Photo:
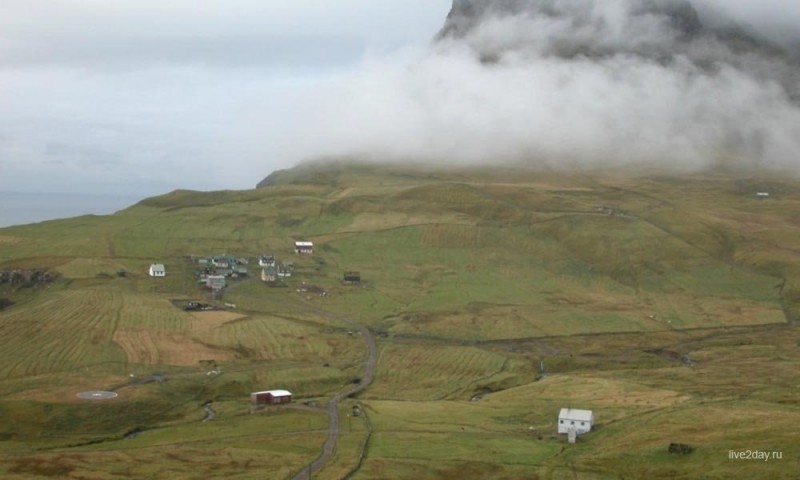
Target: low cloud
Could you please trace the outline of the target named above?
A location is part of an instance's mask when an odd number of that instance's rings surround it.
[[[492,16],[463,35],[432,41],[450,6],[450,0],[369,0],[267,2],[240,0],[200,7],[188,0],[140,2],[9,0],[0,23],[0,190],[87,192],[134,192],[143,196],[178,188],[249,188],[271,171],[308,159],[338,156],[448,164],[518,162],[547,166],[659,165],[686,170],[724,164],[776,169],[797,168],[800,133],[798,58],[800,6],[777,0],[750,1],[694,0],[705,27],[723,28],[736,24],[757,36],[740,36],[738,43],[708,35],[690,42],[662,15],[637,13],[635,0],[562,0],[554,1],[492,0],[498,2],[558,5],[557,15],[527,10]],[[749,45],[750,39],[763,37],[774,43]]]
[[[597,2],[573,0],[554,3],[546,13],[529,8],[509,14],[495,13],[473,28],[437,41],[427,50],[368,61],[349,74],[316,83],[289,96],[295,108],[279,127],[275,154],[288,157],[348,156],[399,161],[426,161],[459,164],[519,162],[535,165],[589,167],[641,165],[698,170],[719,165],[788,170],[800,166],[800,118],[798,66],[786,47],[766,38],[753,23],[740,29],[727,28],[738,23],[746,10],[708,3],[701,8],[702,31],[693,32],[683,16],[677,19],[632,0]],[[757,25],[768,25],[764,17]]]

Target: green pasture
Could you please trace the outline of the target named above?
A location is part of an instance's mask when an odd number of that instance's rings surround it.
[[[105,442],[67,449],[61,449],[40,453],[8,454],[0,455],[0,469],[7,478],[33,478],[88,475],[92,478],[117,478],[121,475],[142,478],[161,478],[167,473],[183,478],[211,478],[221,475],[239,478],[262,478],[266,475],[282,479],[299,470],[308,459],[314,456],[325,435],[321,430],[325,428],[326,418],[321,413],[286,410],[248,414],[246,404],[240,402],[235,405],[213,403],[219,417],[212,422],[202,422],[202,411],[197,403],[194,418],[142,431],[130,439],[115,438]]]
[[[468,399],[475,393],[483,390],[489,385],[511,378],[527,375],[524,364],[513,361],[502,355],[473,347],[447,346],[421,346],[388,344],[381,349],[376,377],[365,398],[404,399],[416,401],[425,400],[436,400],[455,396]]]
[[[56,282],[37,286],[0,285],[0,296],[15,303],[0,312],[0,416],[0,475],[4,478],[289,478],[319,453],[326,436],[325,401],[363,376],[366,348],[352,321],[369,327],[378,336],[379,356],[373,385],[340,406],[342,437],[332,461],[315,478],[341,478],[355,467],[365,441],[365,457],[352,478],[608,479],[613,478],[793,478],[798,455],[789,426],[800,420],[795,398],[800,376],[796,322],[800,309],[800,251],[793,243],[799,232],[800,188],[793,179],[698,173],[688,177],[587,172],[572,174],[505,169],[438,169],[338,164],[312,165],[277,174],[271,187],[244,191],[198,192],[181,190],[145,200],[115,215],[82,217],[0,229],[0,271],[34,268],[56,272]],[[227,289],[217,297],[197,285],[195,257],[225,253],[250,259],[248,278],[231,280]],[[599,427],[575,446],[553,435],[558,410],[566,406],[595,409]],[[283,387],[314,407],[248,413],[249,392]],[[261,283],[257,257],[267,251],[294,264],[294,275],[277,287]],[[783,451],[784,460],[761,464],[728,460],[729,449]],[[119,398],[97,404],[76,399],[77,391],[117,388]],[[219,306],[212,312],[184,312],[180,306],[189,299]],[[302,239],[316,243],[313,256],[294,255],[291,242]],[[673,441],[693,444],[695,453],[683,457],[665,453]],[[155,279],[146,275],[150,263],[165,263],[168,276]],[[219,418],[203,423],[202,403],[211,399]],[[343,285],[342,272],[359,270],[362,284]],[[347,417],[354,403],[360,402],[367,417]],[[325,289],[326,296],[298,291],[306,284]],[[754,198],[761,188],[773,193],[768,201]],[[143,429],[135,438],[121,440],[126,431]],[[158,373],[168,380],[137,383]],[[539,362],[544,361],[548,375],[540,379]]]

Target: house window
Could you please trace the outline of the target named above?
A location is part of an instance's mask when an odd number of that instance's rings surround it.
[[[584,426],[585,424],[585,422],[581,422],[581,426]]]
[[[564,420],[560,420],[560,424],[564,424]]]
[[[573,421],[570,422],[571,425],[575,425],[575,422]]]

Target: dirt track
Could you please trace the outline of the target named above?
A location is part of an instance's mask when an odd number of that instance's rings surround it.
[[[309,479],[315,473],[322,469],[329,460],[335,449],[339,438],[340,430],[338,410],[338,406],[341,401],[349,396],[359,393],[366,389],[373,381],[378,355],[377,345],[374,337],[366,327],[345,316],[340,315],[303,303],[290,301],[294,307],[317,314],[326,318],[344,323],[360,333],[367,346],[367,357],[364,363],[364,373],[359,383],[346,388],[334,396],[329,402],[327,410],[329,419],[328,435],[320,455],[310,463],[304,466],[291,478],[295,480]]]
[[[329,432],[321,454],[309,464],[305,466],[294,476],[292,480],[299,480],[308,479],[328,462],[336,447],[340,432],[338,406],[341,401],[349,396],[365,390],[373,380],[378,354],[377,345],[373,336],[367,328],[346,317],[339,316],[316,308],[309,308],[309,310],[320,315],[346,323],[359,331],[367,345],[368,353],[365,363],[364,374],[359,384],[345,389],[333,397],[328,404]]]

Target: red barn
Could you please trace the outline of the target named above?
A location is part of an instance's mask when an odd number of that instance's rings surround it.
[[[292,399],[292,393],[286,390],[272,390],[268,391],[256,392],[251,393],[251,403],[254,405],[264,404],[269,405],[278,405],[291,403]]]

